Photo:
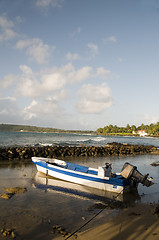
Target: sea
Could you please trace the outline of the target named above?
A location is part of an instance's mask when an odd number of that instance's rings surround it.
[[[122,143],[150,145],[159,146],[159,138],[151,137],[143,137],[121,136],[104,136],[87,134],[83,134],[61,133],[50,133],[28,132],[0,132],[0,147],[11,146],[47,146],[47,145],[51,146],[55,145],[66,146],[106,146],[107,143],[115,142]]]

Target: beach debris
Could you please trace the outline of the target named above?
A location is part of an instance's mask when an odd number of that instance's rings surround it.
[[[11,229],[6,229],[2,228],[0,231],[3,236],[6,237],[11,236],[13,240],[14,239],[16,238],[15,230]]]
[[[11,188],[7,188],[3,189],[8,193],[4,193],[0,194],[0,197],[5,199],[9,199],[16,194],[21,194],[26,192],[28,190],[26,188],[18,187],[13,187]]]
[[[116,201],[111,201],[109,202],[104,204],[102,203],[96,203],[92,205],[87,208],[87,211],[94,211],[96,209],[104,209],[102,210],[106,209],[108,210],[115,209],[122,209],[127,207],[127,205],[125,203]]]
[[[65,230],[66,229],[59,225],[53,225],[52,230],[53,228],[53,233],[57,233],[63,235],[61,236],[66,237],[70,235],[70,233]]]
[[[158,235],[155,231],[152,235]]]
[[[155,209],[154,215],[155,213],[159,218],[159,204],[158,204]]]
[[[92,211],[96,209],[103,209],[107,208],[108,204],[96,203],[92,205],[87,208],[87,211]]]
[[[7,193],[15,194],[19,194],[23,193],[27,191],[27,189],[22,187],[13,187],[11,188],[5,188],[5,191],[9,192]]]
[[[141,214],[140,213],[132,212],[127,215],[129,216],[140,216]]]
[[[4,199],[9,199],[15,194],[9,193],[2,193],[4,194],[0,194],[0,197]]]
[[[154,162],[149,165],[154,166],[156,166],[154,167],[159,166],[159,161],[155,162]]]

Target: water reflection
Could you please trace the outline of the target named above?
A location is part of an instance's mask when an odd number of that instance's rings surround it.
[[[58,192],[59,193],[64,195],[68,195],[76,197],[83,199],[101,201],[104,203],[108,203],[113,200],[113,201],[128,202],[132,202],[140,198],[137,191],[133,191],[132,193],[122,194],[105,191],[102,190],[89,187],[80,185],[65,181],[60,180],[43,174],[38,172],[35,177],[35,181],[34,186],[39,189],[46,191]]]

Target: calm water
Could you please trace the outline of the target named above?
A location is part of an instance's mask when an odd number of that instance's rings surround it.
[[[89,146],[104,146],[108,143],[113,142],[125,143],[150,145],[159,146],[159,138],[143,137],[130,137],[110,136],[106,136],[90,135],[82,134],[54,133],[36,133],[14,132],[0,132],[0,146],[16,146],[45,145],[49,145],[78,146],[82,145]]]

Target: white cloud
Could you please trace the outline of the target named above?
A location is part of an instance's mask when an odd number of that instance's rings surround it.
[[[104,111],[108,108],[113,104],[113,100],[110,89],[105,82],[99,86],[97,86],[90,84],[86,84],[82,86],[78,93],[81,98],[81,99],[77,104],[76,106],[78,111],[81,113],[96,114],[100,113]]]
[[[69,90],[63,89],[59,91],[54,93],[54,94],[47,97],[46,96],[46,101],[57,102],[61,101],[62,100],[67,100],[68,96]]]
[[[22,74],[17,77],[16,94],[18,96],[31,97],[35,97],[39,96],[39,82],[36,77],[34,73],[33,73],[31,68],[26,65],[20,65],[19,67],[22,72]]]
[[[11,122],[15,120],[17,121],[20,120],[20,116],[19,109],[17,105],[16,98],[15,98],[11,96],[7,96],[9,97],[4,97],[2,98],[1,96],[0,101],[0,121],[3,122]]]
[[[110,77],[111,77],[112,74],[111,74],[110,70],[107,70],[102,67],[98,68],[97,69],[97,74],[96,72],[97,76],[98,76],[105,80],[106,79]]]
[[[33,73],[31,68],[25,65],[21,65],[20,68],[22,72],[22,74],[19,78],[19,82],[17,87],[16,94],[19,95],[27,97],[37,98],[39,97],[43,97],[51,93],[53,94],[54,93],[64,88],[65,85],[67,80],[65,75],[62,71],[61,69],[53,69],[48,72],[43,72],[39,77],[37,74]]]
[[[29,39],[19,40],[16,44],[15,48],[21,50],[25,49],[26,50],[26,54],[30,57],[31,60],[33,60],[39,64],[42,64],[47,62],[50,55],[52,51],[55,47],[52,47],[46,44],[44,44],[42,40],[38,38],[32,38],[34,39]]]
[[[36,43],[31,45],[27,50],[27,55],[31,57],[31,59],[36,61],[37,63],[42,64],[47,62],[48,60],[49,54],[50,56],[50,51],[51,49],[49,45],[45,44],[43,44],[41,40]]]
[[[72,64],[68,64],[58,68],[54,67],[54,68],[43,72],[42,71],[40,75],[33,73],[31,68],[25,65],[20,65],[20,70],[21,68],[22,74],[18,77],[19,81],[18,82],[16,94],[19,95],[27,97],[40,97],[55,94],[58,90],[58,94],[62,92],[61,91],[65,92],[65,96],[66,96],[66,92],[65,88],[67,85],[74,84],[85,81],[87,79],[88,79],[93,76],[92,73],[92,68],[88,66],[86,66],[76,70]]]
[[[113,36],[108,36],[110,37],[106,38],[103,40],[104,44],[107,44],[109,42],[113,42],[113,43],[117,42],[117,41],[116,37],[112,35]]]
[[[34,112],[37,110],[38,102],[34,100],[33,100],[29,106],[25,107],[23,111],[25,115],[25,117],[28,121],[29,120],[37,116],[38,115]]]
[[[26,65],[20,65],[19,67],[22,72],[26,75],[32,75],[33,73],[31,68]]]
[[[89,79],[92,75],[92,68],[89,66],[85,66],[78,70],[75,70],[75,69],[70,72],[68,78],[70,83],[73,83],[82,82],[87,79]]]
[[[61,7],[61,5],[63,1],[64,0],[36,0],[36,6],[44,8],[45,7],[50,7],[48,6],[57,7]]]
[[[13,97],[7,96],[9,97],[2,97],[1,96],[0,101],[9,101],[12,102],[17,100],[15,99],[17,98]]]
[[[113,101],[110,89],[106,83],[98,85],[88,84],[84,84],[78,92],[72,90],[78,86],[87,80],[98,79],[106,79],[111,76],[111,72],[102,67],[95,69],[89,66],[84,66],[77,69],[70,63],[63,66],[44,70],[38,73],[34,72],[28,65],[20,65],[21,74],[17,76],[8,76],[4,77],[3,87],[6,88],[14,83],[15,93],[21,106],[21,109],[18,108],[16,99],[12,98],[0,99],[0,118],[2,115],[4,120],[9,116],[10,119],[18,119],[29,124],[35,124],[38,120],[41,125],[51,122],[51,118],[57,126],[62,126],[62,120],[60,123],[59,120],[65,118],[67,126],[71,126],[71,121],[74,126],[78,126],[74,123],[79,123],[80,114],[98,114],[103,112],[112,105]],[[73,104],[75,104],[79,113],[74,117],[71,116],[73,109]],[[78,96],[80,100],[76,103],[77,98],[72,99],[73,94]],[[30,98],[30,104],[25,104],[25,108],[23,105],[25,101],[29,101]]]
[[[146,113],[143,117],[148,123],[149,124],[154,123],[152,124],[156,124],[159,120],[159,116],[153,116],[147,113],[147,115]]]
[[[98,45],[92,43],[88,43],[90,44],[87,44],[88,48],[90,49],[91,55],[93,58],[96,57],[97,53],[98,55]]]
[[[20,50],[21,50],[31,45],[33,44],[31,43],[35,40],[28,39],[24,39],[26,40],[19,40],[16,44],[15,48],[19,49]]]
[[[79,26],[76,30],[71,33],[70,32],[70,37],[73,38],[81,32],[81,28]]]
[[[69,51],[66,56],[67,60],[72,61],[81,59],[79,58],[81,57],[77,54],[71,54]]]
[[[14,26],[14,23],[12,21],[8,20],[6,16],[4,15],[2,16],[0,16],[0,42],[7,41],[12,39],[16,37],[17,36],[19,35],[13,30]]]
[[[0,86],[5,89],[6,89],[12,85],[13,83],[14,81],[15,83],[16,77],[14,75],[10,74],[9,74],[5,76],[0,83]]]
[[[0,27],[4,29],[9,29],[13,27],[14,27],[14,23],[11,21],[7,19],[5,15],[1,16],[0,17]]]
[[[123,60],[120,56],[118,59],[119,62],[123,62]]]
[[[66,83],[66,77],[62,74],[59,72],[52,72],[54,73],[47,74],[42,77],[42,82],[41,86],[43,90],[49,92],[51,91],[55,91],[64,87]]]
[[[23,112],[26,120],[34,119],[34,118],[38,119],[42,117],[44,121],[45,120],[46,121],[48,117],[51,117],[51,119],[54,119],[59,117],[62,113],[62,111],[59,105],[56,101],[52,101],[45,99],[47,100],[41,101],[37,101],[33,100],[30,105],[24,108]]]

